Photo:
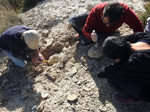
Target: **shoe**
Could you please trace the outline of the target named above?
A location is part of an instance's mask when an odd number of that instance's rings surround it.
[[[76,40],[80,40],[82,45],[86,45],[86,42],[80,38],[79,33],[78,33],[74,35],[74,39]]]
[[[117,93],[113,95],[113,99],[117,102],[123,104],[137,104],[141,103],[141,101],[133,98],[126,98]]]
[[[79,33],[78,33],[74,35],[74,39],[79,39]]]

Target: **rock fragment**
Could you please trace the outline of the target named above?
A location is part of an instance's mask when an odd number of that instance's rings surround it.
[[[78,100],[77,99],[77,95],[75,94],[70,94],[67,96],[67,100],[71,102]]]

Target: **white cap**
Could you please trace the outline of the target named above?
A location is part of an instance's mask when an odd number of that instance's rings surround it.
[[[33,49],[37,49],[39,44],[39,36],[37,31],[35,30],[28,30],[24,32],[23,32],[22,36],[24,37],[25,42],[28,46],[29,48]]]

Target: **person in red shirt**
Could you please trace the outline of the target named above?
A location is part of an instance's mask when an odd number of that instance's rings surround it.
[[[113,2],[111,3],[104,3],[98,4],[93,8],[92,9],[89,14],[85,14],[73,17],[69,20],[69,21],[74,29],[79,33],[79,37],[81,38],[81,42],[85,44],[88,44],[94,41],[93,40],[91,37],[91,34],[94,29],[98,35],[98,39],[104,35],[108,35],[112,33],[117,29],[124,23],[125,23],[135,32],[143,32],[143,27],[142,23],[135,13],[133,12],[131,8],[130,8],[125,4],[118,2]]]

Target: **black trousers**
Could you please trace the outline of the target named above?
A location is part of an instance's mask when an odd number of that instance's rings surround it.
[[[86,22],[87,18],[89,14],[87,13],[79,15],[78,15],[71,18],[69,21],[71,25],[78,34],[79,32],[80,39],[84,41],[86,44],[92,43],[94,42],[89,40],[83,35],[82,30]],[[99,32],[95,29],[98,36],[99,41],[100,40],[99,44],[101,44],[101,42],[103,42],[106,37],[113,35],[118,35],[118,33],[114,32],[110,34],[102,34],[102,32]]]
[[[89,40],[83,35],[82,30],[86,22],[87,16],[88,18],[88,13],[84,13],[86,14],[82,14],[77,16],[72,17],[69,21],[71,25],[78,34],[79,32],[80,39],[82,40],[87,44],[92,43],[93,42]]]
[[[150,84],[145,83],[133,80],[125,79],[108,78],[107,80],[109,85],[117,92],[121,95],[128,98],[136,98],[136,99],[149,101],[150,100],[150,96],[149,92],[150,94],[149,86]]]

